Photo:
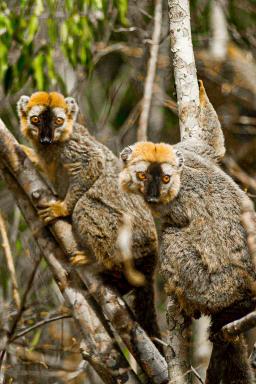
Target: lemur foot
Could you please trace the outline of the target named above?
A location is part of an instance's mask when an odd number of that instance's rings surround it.
[[[43,208],[40,208],[38,212],[40,217],[44,222],[46,224],[50,223],[50,222],[59,217],[65,217],[70,215],[70,213],[64,201],[57,201],[53,202],[49,202],[45,204]]]
[[[84,265],[90,264],[91,262],[90,258],[83,252],[82,251],[78,251],[75,255],[70,258],[71,264],[75,266]]]

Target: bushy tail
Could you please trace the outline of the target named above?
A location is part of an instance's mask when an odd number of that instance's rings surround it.
[[[254,303],[248,299],[234,305],[229,308],[224,309],[220,314],[212,316],[212,323],[210,331],[210,338],[213,342],[213,349],[208,369],[207,371],[206,384],[232,384],[252,384],[255,382],[252,368],[249,361],[246,343],[242,334],[238,337],[234,337],[226,341],[216,337],[221,328],[226,324],[244,316],[254,309]]]
[[[147,333],[149,337],[154,338],[161,339],[160,331],[158,326],[156,310],[155,308],[154,291],[153,279],[151,280],[147,280],[146,284],[140,287],[135,290],[134,309],[135,314],[138,322],[141,326]],[[156,346],[162,355],[164,355],[163,346],[158,342],[153,340]]]

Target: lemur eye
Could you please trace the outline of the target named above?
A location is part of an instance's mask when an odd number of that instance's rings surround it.
[[[136,175],[138,179],[138,180],[143,181],[146,179],[146,173],[144,172],[137,172]]]
[[[62,125],[64,121],[64,119],[60,117],[59,117],[55,119],[55,124],[58,125]]]
[[[39,122],[39,117],[37,116],[32,116],[30,120],[32,124],[33,123],[35,124]]]
[[[162,182],[165,184],[169,183],[170,179],[170,176],[168,175],[164,175],[162,178]]]

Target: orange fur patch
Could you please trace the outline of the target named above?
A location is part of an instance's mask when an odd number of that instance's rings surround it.
[[[203,107],[204,107],[206,103],[206,98],[207,98],[205,89],[203,83],[203,81],[201,80],[199,80],[199,90],[200,106]]]
[[[169,144],[161,143],[156,144],[151,142],[141,142],[137,143],[133,151],[131,159],[131,162],[136,159],[136,161],[139,159],[150,162],[166,163],[170,163],[171,164],[176,165],[176,157],[174,152],[172,148]]]
[[[65,100],[64,96],[62,94],[55,92],[49,92],[51,93],[43,92],[37,92],[33,94],[32,94],[28,103],[28,109],[30,109],[34,106],[36,105],[40,105],[49,106],[53,108],[58,107],[65,109],[63,110],[68,110]]]

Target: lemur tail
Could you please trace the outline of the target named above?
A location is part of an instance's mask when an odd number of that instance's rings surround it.
[[[242,334],[238,339],[228,342],[213,342],[213,348],[211,358],[207,372],[207,376],[205,384],[219,384],[220,382],[223,384],[253,384],[254,382],[253,372],[251,367],[249,363],[247,352],[247,348]]]
[[[228,340],[224,340],[220,337],[218,337],[218,333],[222,327],[226,324],[244,316],[253,310],[255,306],[254,302],[250,298],[237,303],[230,307],[225,309],[217,314],[212,316],[212,324],[210,330],[210,338],[213,342],[213,349],[209,365],[205,384],[219,384],[220,382],[223,384],[254,384],[254,374],[249,362],[246,343],[242,334],[238,337],[232,337]]]
[[[121,260],[123,264],[124,268],[124,274],[126,278],[130,284],[136,287],[143,286],[146,282],[145,277],[142,273],[135,269],[132,254],[132,224],[130,215],[126,214],[123,214],[123,223],[120,228],[117,240],[117,244],[119,248],[121,255]]]

